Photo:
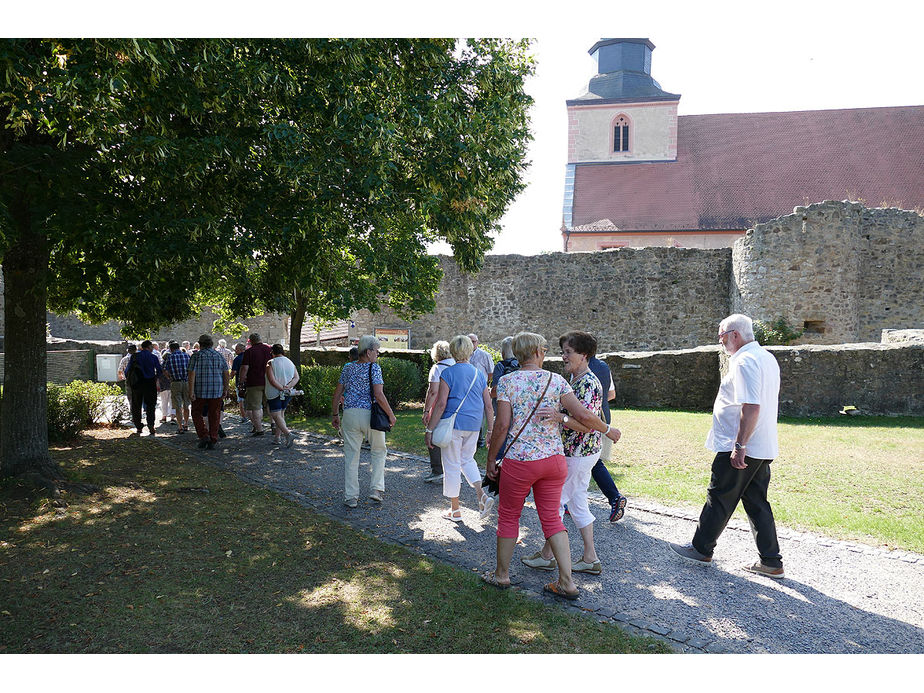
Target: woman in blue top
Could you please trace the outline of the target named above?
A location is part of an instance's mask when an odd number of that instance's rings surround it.
[[[443,495],[450,499],[451,508],[443,514],[443,518],[460,523],[462,516],[459,501],[462,473],[478,495],[481,518],[488,516],[495,500],[481,489],[481,473],[474,459],[474,455],[482,421],[482,416],[486,417],[489,438],[493,428],[493,412],[485,373],[468,362],[474,350],[473,342],[464,334],[453,338],[449,345],[450,352],[456,363],[442,371],[436,402],[432,409],[425,438],[428,448],[432,448],[433,422],[456,414],[452,440],[442,453],[443,477]]]
[[[357,507],[360,489],[358,477],[360,450],[364,437],[369,440],[371,449],[371,474],[369,498],[378,503],[383,501],[385,488],[384,475],[386,449],[384,432],[372,429],[370,425],[372,397],[370,391],[387,415],[392,427],[397,422],[383,391],[384,382],[381,368],[376,362],[380,349],[380,342],[375,337],[367,335],[360,339],[358,347],[359,357],[356,361],[345,364],[332,399],[332,424],[335,429],[342,429],[345,464],[345,485],[344,504],[351,508]],[[339,414],[341,397],[344,405],[342,426]]]

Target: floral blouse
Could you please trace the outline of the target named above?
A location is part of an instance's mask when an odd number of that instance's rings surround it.
[[[602,448],[602,433],[594,430],[584,433],[580,433],[563,426],[561,434],[565,457],[582,457],[592,455],[600,452]],[[570,384],[577,399],[591,412],[602,418],[603,389],[599,379],[589,370]]]
[[[539,409],[543,406],[560,407],[560,401],[562,397],[572,392],[572,388],[562,376],[543,370],[520,370],[506,375],[497,383],[497,400],[510,402],[512,411],[508,439],[513,440],[531,413],[550,376],[551,380]],[[559,424],[553,420],[536,421],[534,417],[526,426],[514,445],[506,453],[506,457],[520,461],[544,459],[556,455],[564,455]]]

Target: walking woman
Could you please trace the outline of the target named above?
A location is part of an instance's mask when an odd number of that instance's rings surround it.
[[[595,550],[593,531],[594,516],[589,511],[587,493],[592,469],[600,457],[603,436],[597,431],[583,425],[567,415],[562,409],[543,407],[536,414],[560,423],[562,440],[568,471],[561,495],[561,506],[567,505],[572,520],[580,532],[583,542],[583,556],[572,567],[572,571],[598,575],[602,574],[602,567]],[[588,360],[596,354],[596,339],[587,332],[573,331],[561,336],[559,340],[565,371],[570,377],[570,384],[575,396],[587,410],[602,418],[603,388],[599,380],[590,370]],[[542,570],[553,570],[557,564],[547,540],[541,551],[520,560],[527,566]],[[618,429],[611,429],[616,441],[620,436]]]
[[[564,409],[586,427],[616,437],[602,420],[583,406],[563,377],[542,369],[547,347],[545,337],[534,333],[522,332],[514,336],[513,351],[520,364],[520,369],[503,377],[497,388],[498,414],[489,446],[486,475],[495,480],[498,476],[497,454],[509,431],[512,437],[501,466],[498,512],[496,569],[482,576],[486,582],[502,589],[510,586],[510,565],[519,532],[519,522],[526,496],[532,491],[544,535],[549,544],[559,572],[558,580],[544,586],[544,590],[555,596],[571,600],[578,598],[578,590],[573,580],[568,536],[560,515],[561,490],[567,476],[567,465],[558,424],[555,420],[536,414],[540,408]]]
[[[294,363],[286,356],[282,344],[273,344],[272,351],[273,358],[266,364],[266,396],[271,419],[275,424],[274,444],[280,445],[284,443],[286,448],[291,448],[296,436],[287,428],[285,421],[285,409],[291,400],[289,390],[296,385],[300,377],[296,370]]]
[[[447,368],[455,364],[455,360],[451,356],[449,349],[450,344],[446,341],[438,341],[433,344],[430,354],[434,364],[429,371],[428,380],[428,388],[425,398],[422,419],[425,429],[430,428],[430,422],[432,409],[437,399],[442,372]],[[430,473],[423,481],[430,483],[442,482],[444,477],[442,463],[441,448],[437,446],[432,446],[428,448],[431,467]]]
[[[344,454],[344,465],[345,482],[344,504],[351,508],[357,507],[360,490],[358,475],[360,451],[364,437],[369,440],[371,448],[371,473],[369,498],[378,503],[383,502],[385,487],[384,474],[386,450],[384,432],[372,429],[370,425],[372,398],[382,407],[393,427],[396,419],[383,391],[384,382],[380,365],[376,363],[380,349],[380,341],[367,334],[360,339],[358,347],[358,359],[343,366],[339,382],[332,397],[332,426],[342,431]],[[342,397],[344,405],[344,410],[342,423],[339,412]]]
[[[475,349],[469,336],[460,335],[453,338],[449,345],[449,350],[456,363],[443,371],[440,377],[439,391],[429,419],[431,425],[426,430],[425,438],[428,448],[434,447],[432,441],[433,423],[456,415],[450,444],[442,450],[443,480],[443,495],[450,499],[450,509],[443,513],[443,517],[454,522],[461,522],[462,516],[459,499],[462,473],[478,495],[481,518],[488,516],[495,499],[482,491],[481,474],[474,457],[483,417],[486,419],[489,435],[493,427],[493,412],[485,373],[468,362]]]

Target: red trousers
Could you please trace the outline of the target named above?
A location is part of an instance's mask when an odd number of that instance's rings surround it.
[[[218,432],[222,407],[222,398],[214,398],[206,399],[198,398],[193,401],[191,406],[193,422],[199,439],[209,438],[212,443],[217,442],[218,438]],[[206,428],[203,411],[207,407],[208,414],[208,428]]]
[[[567,475],[567,462],[563,455],[555,455],[544,459],[524,461],[504,459],[501,465],[502,470],[500,478],[497,529],[497,537],[517,537],[519,533],[519,521],[526,498],[531,488],[542,527],[544,536],[548,538],[566,529],[559,514],[559,510],[562,488]]]

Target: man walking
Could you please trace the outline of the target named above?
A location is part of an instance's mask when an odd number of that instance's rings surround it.
[[[265,398],[265,376],[266,364],[272,357],[272,351],[270,347],[263,343],[258,333],[252,333],[249,337],[250,347],[244,353],[240,368],[238,382],[242,382],[246,385],[245,402],[245,409],[253,425],[252,436],[263,436],[264,432],[262,427],[263,411],[263,402]]]
[[[149,340],[143,340],[141,347],[130,360],[126,370],[126,381],[131,384],[131,410],[133,422],[138,434],[142,434],[142,404],[144,405],[146,416],[146,422],[151,436],[156,435],[155,430],[157,390],[156,382],[158,377],[162,372],[160,361],[153,352],[153,343]]]
[[[202,334],[198,341],[200,348],[190,358],[188,369],[188,391],[192,406],[192,416],[199,441],[198,448],[214,449],[217,443],[219,434],[221,406],[228,393],[229,381],[229,371],[225,358],[213,348],[214,343],[210,335]],[[208,422],[207,428],[203,416],[203,410],[207,410]]]
[[[164,356],[163,366],[164,370],[171,382],[170,387],[171,399],[176,415],[178,427],[177,433],[181,434],[188,431],[190,400],[188,392],[188,369],[190,357],[187,353],[182,351],[178,342],[172,340],[169,344],[169,352]]]
[[[771,462],[778,455],[777,420],[780,374],[777,360],[755,341],[751,317],[734,313],[719,324],[718,340],[729,356],[728,373],[722,380],[714,405],[713,422],[705,447],[716,453],[706,501],[691,543],[685,546],[670,544],[671,549],[685,559],[703,564],[710,564],[717,541],[740,500],[747,514],[761,559],[745,570],[778,579],[785,577],[772,510],[767,499]]]
[[[593,479],[610,504],[610,511],[608,518],[610,522],[617,522],[624,516],[627,498],[620,493],[604,461],[610,461],[613,441],[603,435],[602,449],[600,457],[592,468],[591,473]],[[609,402],[615,398],[615,391],[611,374],[608,364],[593,355],[588,361],[588,365],[592,373],[600,380],[603,390],[606,394],[602,403],[602,417],[606,424],[610,424],[611,418]]]

